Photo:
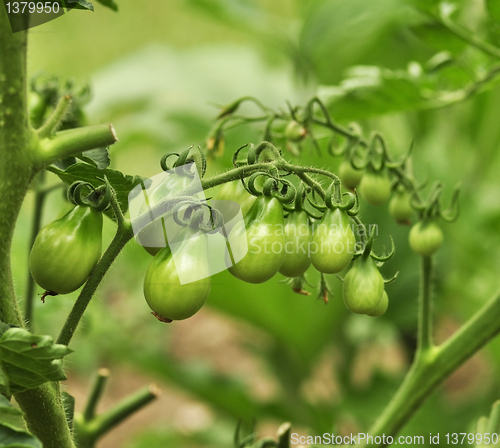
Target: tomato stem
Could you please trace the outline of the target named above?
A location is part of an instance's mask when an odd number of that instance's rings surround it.
[[[432,297],[433,265],[432,256],[423,256],[421,259],[421,269],[420,280],[421,280],[419,301],[418,324],[417,356],[422,352],[426,351],[433,347],[432,311]]]
[[[71,98],[69,95],[65,95],[60,98],[56,107],[51,115],[43,125],[37,131],[39,138],[43,138],[48,137],[54,132],[61,123],[69,108],[71,104]]]
[[[91,389],[85,408],[83,412],[83,418],[85,421],[89,421],[94,418],[97,406],[101,398],[103,393],[110,374],[109,370],[105,368],[102,368],[98,370],[93,382]]]

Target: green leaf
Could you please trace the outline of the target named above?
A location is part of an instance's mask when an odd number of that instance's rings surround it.
[[[486,6],[486,8],[489,14],[492,19],[498,22],[500,22],[500,2],[497,0],[485,0]]]
[[[19,409],[14,407],[7,398],[2,395],[0,395],[0,415],[4,414],[11,415],[22,415],[23,413]]]
[[[110,169],[100,170],[93,166],[86,163],[76,163],[63,170],[53,166],[48,167],[47,169],[60,177],[61,180],[69,185],[76,181],[83,181],[88,182],[96,187],[100,186],[104,183],[101,180],[105,174],[116,193],[119,203],[124,214],[128,209],[128,195],[133,188],[147,179],[140,176],[135,176],[125,175],[119,171]],[[107,213],[111,218],[115,218],[111,210]]]
[[[436,20],[427,20],[411,28],[411,29],[415,35],[432,48],[437,51],[448,51],[454,55],[459,55],[466,49],[467,43],[450,32],[443,24]]]
[[[30,434],[24,431],[10,426],[5,424],[0,424],[0,447],[5,448],[42,448],[42,443],[36,438]]]
[[[93,165],[100,170],[104,170],[109,166],[110,162],[108,147],[103,147],[105,148],[100,148],[84,151],[78,158],[87,163]]]
[[[432,14],[436,14],[438,12],[440,0],[406,0],[406,4],[407,3],[415,8],[424,12]]]
[[[11,395],[29,389],[35,388],[49,381],[60,381],[66,379],[63,371],[61,358],[73,351],[62,344],[54,344],[52,337],[34,335],[26,330],[18,328],[11,328],[0,337],[0,393]]]
[[[80,9],[85,9],[89,10],[94,11],[94,7],[93,7],[92,3],[89,2],[85,0],[66,0],[67,4],[69,8]]]
[[[320,86],[318,93],[319,98],[325,102],[331,111],[334,118],[351,119],[359,119],[393,112],[423,108],[427,100],[422,94],[418,78],[413,77],[407,71],[395,71],[384,69],[374,66],[359,66],[351,68],[346,79],[337,86]]]
[[[113,0],[97,0],[98,2],[107,7],[115,11],[118,11],[118,7],[117,3]]]

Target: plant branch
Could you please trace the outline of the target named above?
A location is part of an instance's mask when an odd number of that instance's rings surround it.
[[[77,155],[84,151],[108,146],[118,141],[114,128],[111,124],[100,124],[102,125],[87,126],[59,132],[52,138],[45,138],[40,140],[37,155],[44,167],[52,163],[70,156]]]
[[[67,112],[71,104],[71,97],[68,95],[63,95],[60,99],[56,107],[51,115],[45,123],[37,131],[39,138],[43,138],[48,137],[55,131],[60,124]]]
[[[440,346],[431,347],[416,357],[412,366],[401,386],[386,408],[369,431],[370,435],[395,435],[413,415],[432,392],[455,370],[497,335],[500,331],[500,291],[498,291],[485,305],[450,338]]]
[[[441,16],[439,20],[451,33],[490,56],[497,58],[500,58],[500,48],[497,47],[483,40],[474,33],[459,25],[454,22],[445,16]]]
[[[101,258],[91,273],[72,309],[57,339],[57,344],[69,345],[70,342],[83,315],[97,288],[111,265],[129,240],[134,236],[132,228],[128,220],[122,228],[118,228],[117,233]]]
[[[110,373],[109,369],[104,368],[99,369],[92,385],[90,393],[85,408],[83,412],[83,419],[88,422],[94,418],[97,406],[100,400],[107,382],[109,378]]]
[[[16,394],[15,398],[20,407],[25,413],[24,419],[30,432],[38,437],[42,442],[44,448],[76,448],[70,431],[67,422],[65,410],[60,395],[56,390],[56,385],[52,383],[45,383],[42,386]]]
[[[81,418],[76,418],[76,432],[79,445],[80,448],[90,448],[94,447],[97,440],[116,426],[121,423],[130,416],[155,399],[161,394],[159,390],[155,385],[151,385],[126,398],[106,412],[87,421]]]
[[[431,292],[432,288],[432,283],[433,265],[431,257],[422,257],[421,264],[421,280],[419,302],[418,335],[417,355],[428,350],[433,347],[432,312],[432,296]]]

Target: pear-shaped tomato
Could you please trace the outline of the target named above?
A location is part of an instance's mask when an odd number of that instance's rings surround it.
[[[343,292],[344,302],[347,308],[354,313],[363,314],[370,314],[375,312],[382,298],[382,294],[384,290],[384,281],[373,259],[369,256],[362,255],[355,259],[351,268],[344,278],[343,287]]]
[[[238,181],[229,182],[223,185],[215,197],[216,200],[229,200],[237,202],[240,206],[243,216],[247,216],[246,215],[256,200],[256,196],[254,196],[247,192],[241,181],[237,180]]]
[[[156,314],[158,318],[165,321],[182,320],[192,316],[201,308],[209,294],[211,285],[210,271],[208,264],[208,244],[206,234],[195,234],[193,230],[186,228],[181,237],[178,233],[177,238],[184,238],[181,242],[161,249],[153,258],[147,270],[144,282],[144,295],[149,306]],[[181,278],[189,280],[190,277],[197,280],[181,284]]]
[[[435,219],[428,219],[426,220],[417,222],[410,231],[409,238],[409,243],[412,250],[422,256],[432,256],[441,246],[444,239],[443,233]]]
[[[340,272],[347,266],[352,259],[355,249],[356,240],[351,227],[349,218],[346,212],[337,208],[333,210],[327,209],[318,225],[314,231],[310,246],[310,255],[312,263],[319,272],[331,274]]]
[[[387,293],[384,291],[382,295],[381,299],[375,310],[371,313],[368,315],[374,317],[378,317],[384,314],[388,308],[388,304],[389,302]]]
[[[359,170],[353,167],[349,161],[344,159],[341,163],[338,170],[339,172],[339,176],[344,185],[348,188],[352,189],[356,188],[359,184],[363,176],[363,170]]]
[[[389,177],[385,170],[377,172],[369,169],[363,176],[360,182],[359,189],[361,195],[369,204],[377,206],[383,204],[389,199],[391,192],[391,182]]]
[[[284,248],[285,243],[283,209],[281,202],[274,197],[260,196],[256,200],[244,219],[244,226],[237,226],[231,231],[238,233],[245,232],[248,244],[248,252],[239,262],[229,268],[230,273],[241,280],[251,283],[262,283],[273,277],[281,267],[285,255]],[[240,238],[235,233],[234,238]]]
[[[399,185],[390,201],[389,206],[389,211],[392,217],[399,223],[405,224],[409,222],[411,217],[413,213],[413,209],[410,202],[410,195],[402,185]]]
[[[284,229],[285,239],[284,249],[285,253],[284,259],[279,271],[283,275],[289,277],[297,277],[305,273],[311,263],[308,253],[311,234],[308,215],[305,211],[291,211],[285,221]]]
[[[81,206],[76,206],[64,216],[41,229],[36,238],[31,251],[29,260],[31,273],[36,283],[47,291],[59,294],[65,294],[75,291],[84,284],[101,256],[102,240],[102,229],[103,219],[101,213],[94,211],[91,207]]]
[[[154,220],[138,232],[136,236],[136,241],[151,255],[156,255],[160,250],[168,245],[166,237],[166,228],[172,225],[172,216],[167,214],[161,218]],[[155,206],[162,200],[170,195],[177,193],[188,186],[192,182],[193,177],[187,174],[181,173],[179,169],[172,173],[167,173],[165,177],[148,197],[148,202],[143,203],[140,210],[140,214],[144,213]]]

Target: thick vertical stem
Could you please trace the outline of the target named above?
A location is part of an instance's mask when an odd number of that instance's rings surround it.
[[[33,174],[32,165],[27,153],[30,139],[26,99],[26,48],[27,32],[20,32],[13,35],[4,5],[0,9],[0,168],[0,320],[20,326],[24,326],[21,317],[14,292],[10,261],[11,244],[15,225],[23,199],[26,193]]]
[[[46,383],[38,388],[16,394],[15,398],[20,407],[25,413],[25,419],[29,431],[38,437],[42,442],[44,448],[75,448],[71,433],[67,423],[65,410],[61,398],[55,389],[57,385],[50,383]]]
[[[23,200],[33,177],[39,167],[33,158],[32,147],[36,137],[29,125],[26,95],[26,49],[27,33],[23,31],[14,34],[11,29],[4,5],[0,5],[0,320],[21,327],[25,327],[16,298],[11,271],[11,247],[15,226]],[[73,448],[74,444],[67,423],[60,395],[55,389],[53,385],[49,383],[35,389],[16,394],[15,398],[24,412],[28,427],[42,442],[45,448]]]

